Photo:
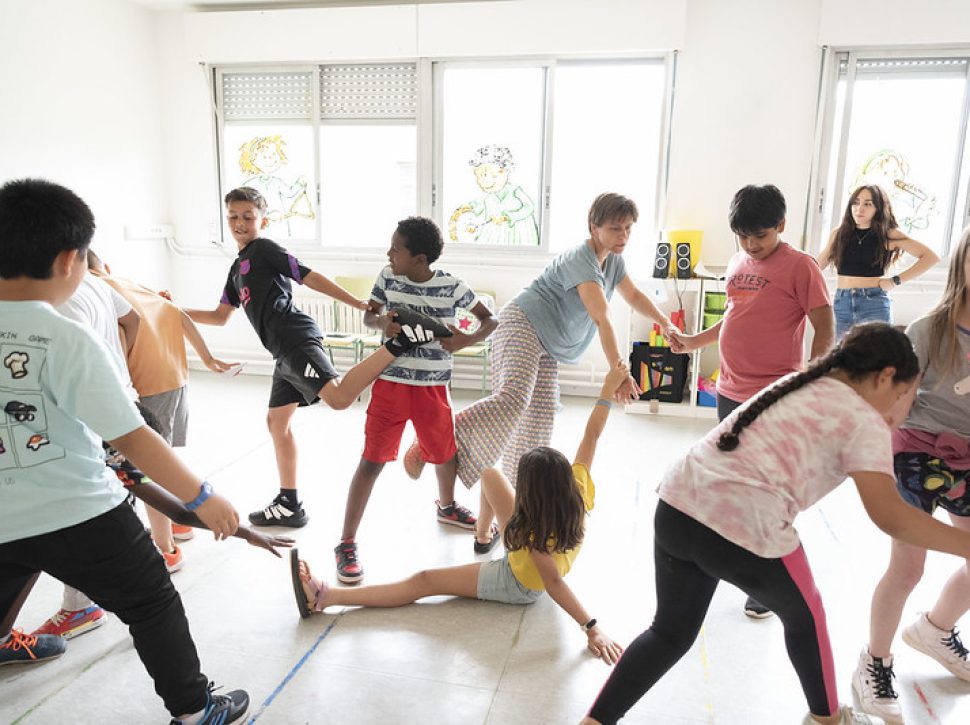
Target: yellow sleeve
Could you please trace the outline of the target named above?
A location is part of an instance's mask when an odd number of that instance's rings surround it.
[[[595,486],[588,469],[584,464],[574,463],[572,467],[573,474],[579,488],[584,501],[585,509],[588,512],[594,508],[595,492]]]

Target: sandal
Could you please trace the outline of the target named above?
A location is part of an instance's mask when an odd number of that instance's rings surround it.
[[[290,565],[291,581],[296,602],[301,618],[309,618],[314,614],[322,611],[321,600],[325,600],[330,587],[324,582],[319,582],[312,602],[308,599],[305,585],[313,586],[313,577],[307,562],[300,560],[297,547],[290,550]]]
[[[478,541],[477,537],[474,538],[474,552],[477,554],[486,554],[490,552],[499,541],[499,530],[496,524],[492,522],[490,529],[491,539],[486,543],[482,543]]]

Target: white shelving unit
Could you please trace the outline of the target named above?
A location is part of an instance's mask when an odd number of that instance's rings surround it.
[[[702,330],[704,310],[704,293],[708,291],[725,291],[725,281],[719,280],[694,278],[686,280],[670,278],[662,280],[658,279],[642,280],[637,285],[646,291],[662,284],[668,299],[659,305],[667,314],[679,308],[678,290],[685,310],[687,332],[692,334]],[[702,372],[702,358],[710,358],[710,353],[717,348],[713,347],[691,351],[688,378],[688,388],[682,403],[673,403],[654,400],[650,401],[635,401],[624,407],[627,413],[638,414],[652,414],[687,417],[716,419],[716,408],[697,405],[698,379]],[[653,321],[631,311],[629,331],[629,339],[631,350],[633,341],[647,341]],[[716,361],[706,373],[711,373],[716,366]]]

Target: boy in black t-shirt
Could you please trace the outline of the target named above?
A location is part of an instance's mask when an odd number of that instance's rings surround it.
[[[308,518],[298,498],[296,482],[297,446],[289,423],[297,407],[309,405],[321,400],[334,409],[345,409],[399,355],[411,348],[453,334],[434,320],[409,310],[399,311],[397,322],[391,325],[389,342],[352,368],[341,380],[321,344],[322,334],[315,321],[292,304],[291,279],[362,311],[368,309],[370,303],[356,298],[326,277],[306,267],[279,245],[258,235],[267,225],[267,203],[258,191],[248,186],[231,190],[225,197],[229,229],[239,248],[239,253],[230,270],[219,305],[213,310],[185,310],[196,323],[224,325],[236,308],[242,306],[260,340],[275,360],[267,423],[273,442],[280,478],[280,493],[265,509],[248,515],[253,525],[305,526]]]

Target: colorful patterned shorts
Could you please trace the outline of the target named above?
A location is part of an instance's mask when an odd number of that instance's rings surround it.
[[[931,514],[939,507],[952,514],[959,516],[970,516],[970,494],[967,489],[967,481],[970,471],[952,469],[941,459],[925,453],[911,452],[899,452],[894,457],[894,467],[898,491],[905,501]]]

